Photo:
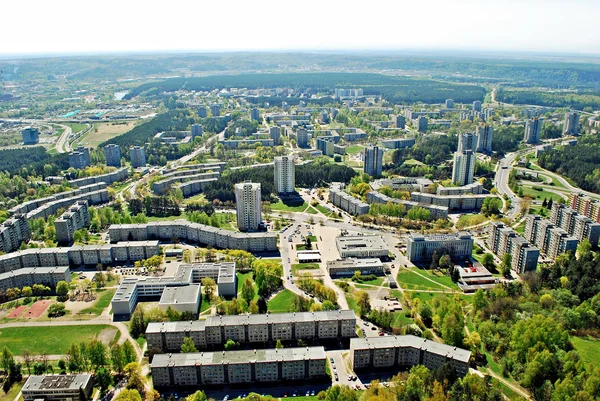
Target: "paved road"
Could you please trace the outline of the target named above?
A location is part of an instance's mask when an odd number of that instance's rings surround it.
[[[512,169],[512,165],[516,158],[520,156],[523,153],[518,152],[506,154],[505,156],[500,162],[494,179],[494,183],[500,195],[507,195],[511,202],[511,207],[507,214],[507,218],[514,219],[520,210],[520,198],[517,197],[510,188],[508,184],[510,173]]]
[[[64,129],[63,133],[61,135],[58,139],[56,143],[56,149],[58,153],[66,153],[71,151],[71,147],[68,139],[72,133],[72,131],[70,127],[65,125],[60,124],[56,124]]]

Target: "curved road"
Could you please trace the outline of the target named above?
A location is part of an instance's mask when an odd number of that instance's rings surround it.
[[[71,151],[70,143],[69,142],[69,138],[72,133],[72,129],[68,126],[60,124],[55,123],[55,125],[57,125],[63,128],[64,130],[60,137],[58,139],[55,146],[58,153],[66,153]]]

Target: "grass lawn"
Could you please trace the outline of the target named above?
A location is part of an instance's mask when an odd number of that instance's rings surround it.
[[[524,233],[526,222],[524,221],[518,225],[514,228],[517,233],[521,235],[525,234]]]
[[[406,316],[406,312],[402,311],[403,312],[393,312],[393,315],[394,319],[392,323],[393,328],[397,327],[401,327],[414,323],[413,319]]]
[[[87,124],[75,123],[64,123],[64,125],[66,125],[70,127],[73,133],[77,133],[87,128],[88,126]]]
[[[202,313],[211,308],[211,304],[203,295],[200,308],[200,312],[198,313]]]
[[[357,315],[358,316],[360,316],[360,308],[359,308],[355,299],[352,294],[348,293],[345,293],[345,295],[349,308],[354,311]]]
[[[415,159],[408,159],[404,161],[403,164],[410,165],[423,165],[425,164]]]
[[[306,213],[313,214],[318,214],[318,212],[314,207],[310,206],[305,210]]]
[[[592,363],[596,367],[600,367],[600,340],[589,339],[585,339],[580,337],[571,337],[571,341],[578,352],[582,360],[588,363]]]
[[[311,270],[318,269],[320,268],[318,264],[319,263],[298,263],[292,265],[292,273],[295,277],[299,275],[299,270]]]
[[[461,216],[458,220],[456,224],[456,228],[459,229],[463,229],[466,227],[474,226],[485,222],[488,219],[482,214],[466,214]]]
[[[82,314],[89,314],[100,315],[110,304],[113,296],[117,289],[106,289],[98,293],[98,297],[93,305],[81,311]]]
[[[0,401],[12,401],[16,398],[24,384],[25,380],[25,378],[22,382],[18,382],[13,384],[10,388],[6,394],[3,390],[0,390]]]
[[[356,281],[353,283],[358,284],[365,284],[373,286],[381,286],[384,282],[384,278],[380,277],[376,277],[376,278],[372,280]]]
[[[271,206],[271,210],[276,211],[298,212],[303,212],[307,209],[308,205],[306,202],[301,205],[297,206],[291,206],[285,205],[281,200],[276,203],[271,203],[270,208]]]
[[[252,283],[255,290],[255,294],[253,300],[258,300],[259,298],[257,287],[256,284],[253,279],[253,274],[252,272],[242,273],[238,273],[240,272],[236,273],[237,277],[238,294],[238,298],[242,297],[241,296],[241,292],[243,284],[246,280],[246,279],[250,279]]]
[[[417,298],[421,300],[422,301],[431,301],[435,296],[440,295],[439,293],[423,292],[405,292],[405,293],[410,299]]]
[[[186,218],[185,214],[178,216],[156,217],[149,217],[147,218],[149,222],[162,221],[172,221],[180,219],[186,220]]]
[[[79,140],[77,142],[85,146],[97,147],[101,143],[120,135],[130,130],[135,126],[135,122],[129,121],[125,123],[118,122],[108,123],[101,122],[93,124],[93,128],[85,136]]]
[[[62,354],[66,353],[71,344],[92,341],[104,328],[115,329],[111,326],[105,325],[82,325],[80,326],[45,326],[15,327],[0,329],[0,343],[7,346],[14,355],[21,355],[26,348],[33,354],[39,354],[43,353],[52,354]]]
[[[326,209],[320,204],[317,204],[315,207],[316,209],[328,217],[329,217],[333,214],[330,212]]]
[[[299,296],[287,289],[285,289],[268,301],[268,311],[274,313],[281,313],[288,312],[295,299]]]
[[[543,190],[539,191],[529,187],[521,186],[522,191],[524,196],[528,196],[534,199],[541,199],[539,200],[547,199],[551,199],[554,201],[558,201],[564,198],[563,197],[555,193]]]
[[[357,154],[363,152],[364,148],[362,145],[351,145],[346,148],[346,153],[349,154]]]
[[[311,240],[311,243],[314,243],[318,241],[317,237],[314,235],[310,235],[306,237]]]
[[[412,290],[420,290],[418,289],[426,290],[430,289],[435,290],[440,290],[444,288],[436,283],[427,280],[420,275],[411,270],[405,269],[401,269],[397,277],[397,281],[402,288]],[[425,273],[420,273],[423,275]]]

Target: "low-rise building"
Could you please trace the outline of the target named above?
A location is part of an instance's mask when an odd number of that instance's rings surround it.
[[[326,377],[326,359],[324,347],[306,347],[302,348],[264,349],[216,352],[167,354],[158,354],[154,356],[151,366],[153,382],[156,387],[212,385],[271,382],[282,381],[302,381]]]
[[[188,312],[196,315],[198,312],[201,300],[200,284],[193,284],[188,286],[168,287],[163,290],[163,291],[158,304],[159,308],[163,310],[170,308],[180,313]]]
[[[344,258],[384,258],[389,256],[388,248],[380,235],[359,235],[357,236],[341,236],[336,238],[336,245],[341,257]]]
[[[51,401],[64,401],[68,400],[75,401],[87,401],[91,399],[93,387],[93,380],[91,375],[87,374],[69,374],[65,375],[41,375],[43,376],[33,375],[29,376],[21,390],[24,401],[44,400]]]
[[[327,271],[331,277],[352,277],[357,270],[363,275],[384,275],[384,266],[380,259],[376,258],[367,258],[365,259],[341,259],[327,262]]]
[[[410,335],[391,336],[356,338],[350,340],[350,355],[353,369],[357,371],[375,369],[408,368],[417,365],[423,365],[431,370],[435,370],[446,364],[450,364],[455,370],[458,376],[465,376],[468,372],[471,352],[467,350]]]
[[[432,257],[436,251],[439,256],[448,255],[452,258],[457,259],[461,259],[470,258],[472,251],[474,241],[470,234],[463,232],[459,232],[455,234],[430,235],[426,236],[418,233],[410,233],[408,237],[407,246],[407,256],[409,260],[414,263],[419,263],[433,260]]]
[[[344,184],[335,182],[331,184],[329,192],[329,199],[331,203],[345,211],[351,214],[356,215],[361,215],[369,213],[369,205],[347,193],[343,191]]]
[[[408,137],[404,138],[400,138],[394,139],[382,140],[382,146],[389,149],[399,149],[408,148],[414,146],[416,142],[416,138],[414,137]]]

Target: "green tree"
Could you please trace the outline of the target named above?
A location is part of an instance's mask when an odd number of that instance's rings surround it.
[[[112,383],[113,379],[112,375],[108,369],[101,367],[103,368],[99,368],[96,372],[96,379],[95,381],[100,389],[100,394],[104,395]]]
[[[186,397],[186,401],[208,401],[206,394],[202,391],[199,390],[194,393]]]
[[[501,272],[504,277],[510,277],[511,275],[511,271],[512,255],[507,253],[503,257],[501,265]]]
[[[196,347],[195,346],[194,342],[191,337],[185,337],[183,342],[181,346],[181,353],[193,353],[198,351]]]
[[[121,373],[126,363],[122,346],[118,344],[114,344],[110,350],[110,357],[112,368],[115,372]]]
[[[233,340],[232,339],[228,339],[225,343],[224,345],[224,349],[227,350],[232,350],[237,348],[239,344]]]
[[[201,279],[201,285],[204,291],[204,296],[205,296],[207,300],[212,301],[216,291],[217,287],[216,283],[212,278],[208,277],[205,277]]]
[[[355,296],[356,302],[359,308],[360,314],[362,316],[367,316],[371,310],[370,298],[368,293],[365,291],[360,290],[355,293]]]
[[[284,347],[280,339],[277,339],[275,347],[276,349],[280,349],[284,348]]]
[[[253,281],[248,278],[247,278],[242,285],[241,294],[242,297],[249,305],[253,299],[255,295],[255,290],[252,282]]]
[[[133,389],[124,389],[119,393],[115,399],[115,401],[142,401],[142,398],[140,394],[137,390]]]
[[[488,252],[484,254],[482,258],[482,265],[487,268],[485,269],[491,270],[495,270],[494,255]]]
[[[56,286],[56,294],[59,296],[63,297],[68,295],[69,291],[69,286],[67,282],[63,280],[62,280],[58,282]]]

